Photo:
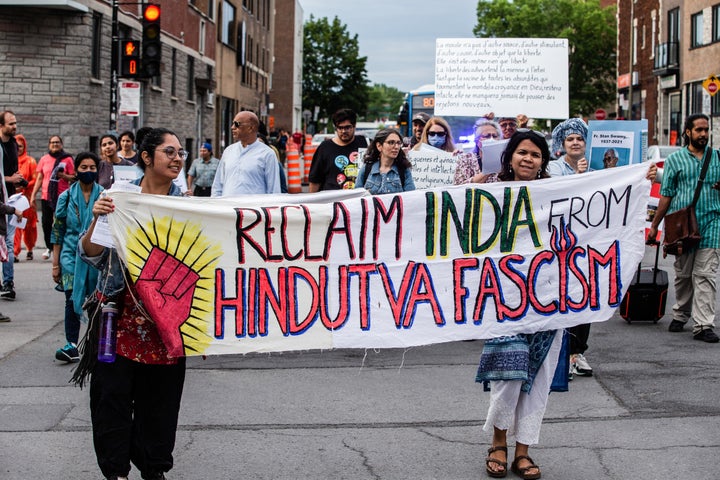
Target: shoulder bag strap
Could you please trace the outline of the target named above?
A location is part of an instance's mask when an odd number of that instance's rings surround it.
[[[705,153],[702,167],[696,188],[694,194],[693,200],[691,204],[694,207],[698,200],[700,195],[701,188],[704,182],[705,176],[708,169],[712,153],[712,149],[708,148],[705,151]]]

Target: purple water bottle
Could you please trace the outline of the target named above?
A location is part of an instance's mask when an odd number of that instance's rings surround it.
[[[100,328],[100,333],[98,345],[98,361],[108,363],[112,363],[115,361],[116,353],[116,319],[118,312],[117,305],[113,302],[108,302],[102,306],[102,316]]]

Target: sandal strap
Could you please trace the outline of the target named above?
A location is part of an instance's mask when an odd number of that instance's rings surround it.
[[[528,470],[534,468],[539,470],[539,467],[535,463],[528,455],[522,455],[514,458],[513,463],[514,469],[518,470],[524,473]],[[519,461],[524,459],[528,461],[531,465],[524,467],[519,467],[518,465]]]
[[[492,463],[496,464],[505,468],[507,467],[507,463],[491,457],[487,457],[489,458],[486,458],[486,464],[488,464]]]
[[[493,446],[495,447],[490,447],[488,450],[488,454],[490,454],[496,451],[502,451],[506,453],[507,455],[508,450],[507,446]]]

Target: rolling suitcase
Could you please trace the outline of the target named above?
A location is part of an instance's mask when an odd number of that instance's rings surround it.
[[[665,314],[668,288],[668,275],[666,271],[658,269],[659,249],[659,244],[656,248],[655,263],[653,268],[643,268],[639,264],[637,273],[633,278],[627,292],[621,302],[620,311],[621,316],[629,323],[633,321],[651,321],[655,323]]]

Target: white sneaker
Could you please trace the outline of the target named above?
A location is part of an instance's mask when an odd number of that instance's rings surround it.
[[[44,260],[48,260],[50,257],[51,253],[49,249],[47,249],[43,252],[42,257]]]
[[[580,376],[592,376],[593,372],[591,367],[586,359],[583,354],[577,354],[575,357],[575,373]]]

